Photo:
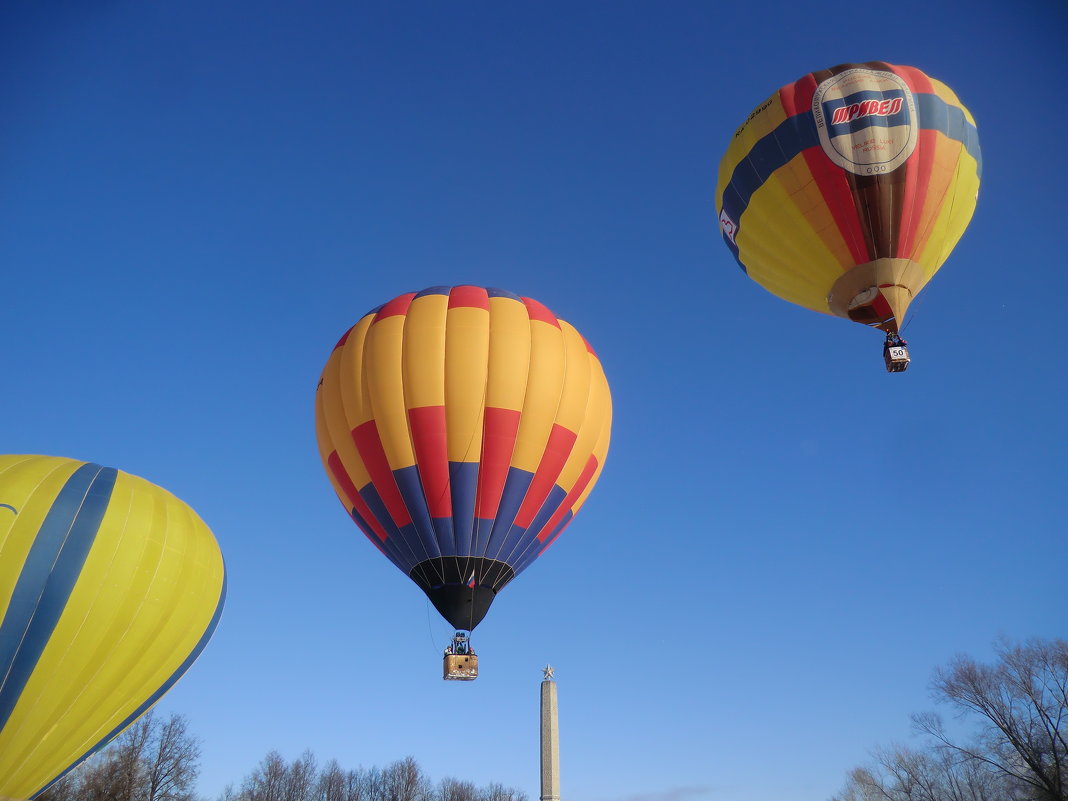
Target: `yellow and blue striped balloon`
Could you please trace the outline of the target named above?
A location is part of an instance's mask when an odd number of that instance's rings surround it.
[[[577,330],[537,301],[497,289],[457,285],[404,294],[367,313],[338,341],[324,369],[316,396],[316,427],[321,458],[340,501],[371,542],[424,591],[444,618],[458,629],[471,630],[482,620],[496,594],[550,545],[579,510],[601,474],[611,435],[611,398],[600,360]]]
[[[779,89],[753,110],[736,131],[720,163],[716,199],[723,240],[747,275],[773,294],[804,307],[897,333],[911,302],[942,265],[963,234],[975,210],[983,162],[974,117],[949,87],[914,67],[877,62],[841,65],[809,74]]]
[[[98,751],[153,705],[180,678],[206,646],[221,616],[226,584],[222,554],[210,530],[191,508],[157,485],[117,470],[66,458],[25,455],[0,455],[0,799],[32,799],[86,758]]]

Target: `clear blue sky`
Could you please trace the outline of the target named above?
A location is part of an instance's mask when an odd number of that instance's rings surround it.
[[[200,792],[210,798],[247,774],[270,749],[371,767],[412,754],[431,777],[503,782],[538,798],[538,668],[551,661],[559,683],[563,797],[569,801],[817,801],[830,795],[873,745],[908,738],[908,713],[927,709],[930,671],[960,651],[985,658],[994,637],[1063,636],[1066,626],[1065,337],[1054,327],[1068,292],[1065,246],[1067,10],[1060,1],[808,3],[316,2],[14,2],[0,12],[0,235],[3,451],[71,456],[120,468],[161,484],[192,505],[215,531],[229,566],[228,604],[212,643],[159,709],[185,714],[204,746]],[[439,654],[449,632],[417,587],[372,549],[341,509],[318,462],[312,412],[317,377],[337,337],[368,309],[405,291],[461,282],[499,287],[538,299],[580,329],[599,352],[613,390],[616,420],[605,472],[589,501],[562,538],[499,597],[475,636],[484,674],[474,683],[442,683]],[[720,239],[713,207],[716,167],[732,132],[771,91],[815,68],[873,59],[917,66],[952,86],[977,118],[985,166],[977,213],[963,241],[911,311],[909,373],[884,374],[878,332],[788,305],[744,278]]]

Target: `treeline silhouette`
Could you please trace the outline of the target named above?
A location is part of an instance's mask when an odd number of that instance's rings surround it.
[[[276,751],[271,751],[237,785],[229,784],[217,801],[527,801],[526,793],[495,783],[483,786],[451,777],[434,782],[410,755],[385,767],[345,769],[334,759],[320,767],[316,758],[309,750],[289,763]],[[201,754],[199,741],[189,733],[186,718],[176,714],[163,721],[150,713],[134,723],[107,748],[58,781],[38,797],[38,801],[198,801],[196,790]]]
[[[875,749],[872,762],[850,770],[844,788],[830,801],[1068,801],[1068,641],[1035,639],[1020,643],[1003,640],[995,644],[995,661],[985,664],[963,654],[935,672],[931,687],[933,698],[953,710],[957,722],[948,728],[939,714],[931,712],[912,715],[913,729],[922,738],[918,746],[896,744]]]
[[[526,793],[494,783],[479,788],[471,782],[448,777],[435,783],[425,775],[413,757],[409,756],[380,769],[376,767],[345,770],[333,759],[319,770],[314,755],[306,751],[299,759],[287,764],[279,753],[272,751],[242,783],[239,791],[227,789],[219,801],[527,801]]]

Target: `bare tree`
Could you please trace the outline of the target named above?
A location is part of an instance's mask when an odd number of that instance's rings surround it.
[[[315,757],[311,752],[306,750],[299,759],[293,761],[290,765],[285,776],[283,792],[283,801],[313,801],[313,792],[318,782],[318,771]]]
[[[288,771],[288,767],[280,754],[272,749],[264,758],[249,777],[245,778],[239,798],[243,801],[283,801],[283,795]]]
[[[928,737],[924,751],[899,746],[875,751],[873,764],[852,770],[842,791],[831,801],[1068,801],[1068,643],[1059,639],[1050,642],[1034,640],[1020,646],[1002,642],[996,647],[997,664],[987,666],[965,656],[957,657],[948,667],[937,671],[932,687],[936,701],[949,705],[976,727],[973,739],[963,744],[948,733],[941,717],[932,713],[912,716],[915,729]]]
[[[478,801],[478,791],[473,783],[450,778],[445,778],[439,783],[435,797],[435,801]]]
[[[146,755],[150,748],[150,743],[160,727],[154,716],[150,713],[133,722],[111,745],[103,762],[107,765],[97,778],[106,781],[106,788],[96,787],[96,795],[102,794],[110,801],[147,801],[146,784],[147,772]]]
[[[80,801],[112,801],[123,798],[124,787],[127,783],[125,779],[122,760],[105,751],[100,757],[85,764],[79,770],[77,783],[74,793],[74,798]]]
[[[409,756],[390,765],[383,771],[383,782],[386,801],[429,801],[431,794],[430,783],[423,775],[419,766],[413,757]]]
[[[939,746],[999,772],[1035,801],[1068,801],[1068,642],[1061,640],[1046,642],[1033,640],[1022,645],[1012,645],[1004,641],[996,647],[998,662],[993,665],[982,664],[967,656],[957,657],[948,668],[937,671],[934,684],[936,699],[952,706],[962,715],[977,719],[979,732],[974,744],[957,744],[946,732],[940,717],[932,714],[914,716],[914,722],[919,730],[933,737]]]
[[[40,796],[41,801],[192,801],[195,783],[199,770],[200,749],[198,741],[188,733],[186,721],[181,715],[173,715],[163,722],[151,712],[135,721],[107,747],[70,773]]]
[[[363,772],[359,770],[348,770],[346,774],[345,792],[344,801],[364,801],[367,797],[367,790],[368,784],[364,777]]]
[[[346,773],[342,769],[337,761],[332,759],[320,772],[317,783],[316,794],[317,801],[346,801]],[[351,801],[359,801],[357,798]]]
[[[192,801],[199,772],[200,742],[189,734],[187,721],[183,716],[173,715],[161,724],[149,717],[149,738],[141,758],[144,768],[144,786],[140,795],[146,801]]]
[[[46,790],[37,796],[35,801],[76,801],[79,781],[77,772],[68,773],[56,781]]]
[[[1001,778],[967,760],[956,759],[948,752],[915,750],[904,746],[875,750],[873,763],[866,767],[859,767],[850,772],[845,789],[831,801],[1013,801],[1013,796],[1006,793],[1006,787]]]
[[[358,771],[359,784],[362,794],[358,801],[384,801],[387,797],[386,781],[382,771],[376,767],[372,767],[365,771]],[[350,801],[356,801],[355,797]]]
[[[479,789],[472,783],[449,778],[434,786],[413,757],[407,757],[381,769],[375,767],[345,771],[336,760],[331,760],[320,770],[313,754],[307,750],[297,761],[287,764],[278,752],[272,750],[243,782],[241,791],[235,795],[229,787],[226,796],[217,801],[527,801],[526,795],[518,791],[495,783]],[[90,801],[111,801],[103,798]],[[72,801],[64,798],[52,801]]]
[[[513,788],[507,788],[499,783],[491,783],[479,791],[477,801],[527,801],[527,794]]]

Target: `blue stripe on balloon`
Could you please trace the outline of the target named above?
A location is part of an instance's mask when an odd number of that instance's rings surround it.
[[[368,539],[380,544],[379,537],[375,534],[373,529],[356,508],[352,507],[349,511],[351,517]]]
[[[811,110],[787,118],[774,130],[757,141],[735,169],[724,191],[721,211],[725,212],[740,230],[742,226],[741,219],[749,204],[752,196],[774,171],[784,166],[804,150],[819,145],[819,136]],[[961,108],[950,105],[935,94],[917,93],[915,97],[919,127],[924,130],[934,130],[962,143],[966,150],[977,162],[977,172],[981,179],[982,163],[976,127],[967,121]],[[723,238],[742,270],[747,270],[739,259],[738,246],[723,233]],[[873,117],[866,117],[862,119],[870,125]]]
[[[533,530],[512,524],[508,529],[506,536],[502,540],[501,548],[495,554],[491,554],[491,557],[508,565],[514,569],[514,565],[524,551],[530,540],[534,538]]]
[[[952,140],[961,142],[965,149],[977,162],[977,175],[981,180],[982,172],[982,160],[976,126],[968,122],[961,108],[948,104],[935,94],[915,94],[920,126],[923,130],[937,130]]]
[[[421,558],[434,558],[442,555],[442,547],[439,543],[436,532],[428,511],[425,495],[416,465],[391,471],[414,526],[416,537],[411,543]]]
[[[539,553],[540,548],[536,540],[538,534],[556,512],[567,496],[566,491],[555,485],[529,526],[525,529],[514,526],[510,530],[503,549],[497,558],[515,569],[518,565],[527,563]]]
[[[475,504],[477,493],[479,462],[450,462],[449,468],[452,505],[452,529],[457,554],[466,555],[471,553],[474,533]]]
[[[38,531],[18,579],[0,630],[0,730],[6,724],[58,621],[77,581],[111,497],[118,471],[95,464],[83,464],[68,479],[55,498]]]
[[[441,556],[451,556],[464,555],[462,551],[459,551],[456,545],[454,535],[454,522],[451,516],[446,518],[430,518],[430,522],[434,532],[436,542],[440,550]]]
[[[511,540],[509,532],[535,473],[510,466],[490,538],[484,552],[487,557],[497,559],[502,553],[507,554],[506,543]]]
[[[529,530],[535,534],[539,533],[548,523],[551,518],[557,511],[567,496],[567,492],[558,485],[554,485],[548,496],[537,514],[529,526]]]
[[[411,553],[415,565],[423,561],[427,558],[423,551],[421,539],[417,530],[413,523],[409,523],[397,529],[397,537],[398,541],[404,544],[403,553]]]
[[[442,295],[449,296],[452,287],[448,286],[433,286],[425,289],[417,293],[412,300],[429,295]]]
[[[516,577],[531,564],[537,558],[543,546],[532,535],[531,540],[526,546],[522,555],[517,555],[511,566]]]
[[[194,648],[182,663],[158,689],[123,721],[54,779],[29,797],[32,799],[49,788],[88,758],[98,752],[155,704],[181,677],[197,659],[210,640],[220,620],[227,592],[227,579],[224,565],[223,583],[214,613],[204,632]]]
[[[384,541],[380,540],[378,536],[356,508],[349,510],[353,520],[369,539],[379,547],[390,561],[407,574],[411,567],[411,558],[405,558],[398,550],[399,543],[397,537],[389,537]]]
[[[548,536],[529,550],[513,567],[516,575],[528,567],[548,546],[571,520],[574,516],[573,512],[569,510],[560,522],[556,525]]]
[[[491,518],[475,518],[474,525],[473,538],[470,552],[472,556],[479,557],[484,557],[487,553],[487,549],[491,536],[495,521]]]
[[[410,545],[394,522],[379,494],[371,482],[358,491],[374,517],[386,532],[387,538],[384,542],[380,543],[397,566],[407,574],[415,564],[421,560],[417,553],[411,550]]]
[[[574,511],[569,510],[562,519],[552,531],[545,541],[545,545],[542,546],[541,550],[548,546],[560,533],[574,517]]]
[[[503,297],[512,299],[517,301],[522,302],[522,298],[519,296],[506,290],[495,288],[487,288],[487,293],[489,297]]]
[[[789,117],[777,126],[774,130],[757,141],[735,169],[724,191],[721,210],[728,215],[737,227],[741,229],[741,216],[747,208],[753,194],[774,171],[784,166],[803,150],[819,145],[819,137],[812,113],[808,111]],[[724,241],[737,260],[739,255],[737,245],[723,233]],[[745,272],[745,266],[738,260],[739,265]]]
[[[512,567],[516,576],[517,576],[531,564],[536,559],[540,552],[541,548],[541,542],[532,547],[520,558],[516,562]]]

